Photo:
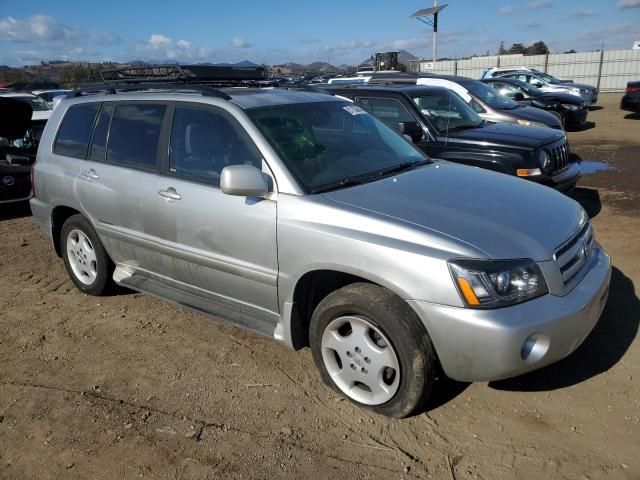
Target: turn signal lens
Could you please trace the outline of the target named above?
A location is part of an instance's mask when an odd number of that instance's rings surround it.
[[[462,278],[458,278],[457,281],[459,285],[461,291],[464,296],[466,301],[468,305],[479,305],[480,302],[466,279]]]
[[[541,175],[541,169],[537,168],[533,169],[517,169],[516,172],[517,176],[522,177],[532,176]]]

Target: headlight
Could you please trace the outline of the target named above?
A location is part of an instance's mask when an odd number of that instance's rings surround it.
[[[479,260],[460,259],[448,261],[449,267],[458,289],[468,308],[478,308],[483,309],[498,308],[516,304],[535,298],[548,293],[548,289],[541,271],[537,264],[530,259],[518,260]]]
[[[546,170],[551,164],[551,158],[548,152],[544,150],[540,150],[538,155],[539,157],[540,164],[543,170]]]
[[[570,92],[576,95],[580,95],[581,94],[581,90],[578,88],[572,88],[571,87]]]
[[[574,111],[579,109],[580,108],[578,105],[572,104],[564,104],[564,102],[561,106],[567,109]]]
[[[542,127],[549,128],[545,124],[538,122],[527,120],[522,119],[518,119],[517,122],[518,124],[528,126]]]

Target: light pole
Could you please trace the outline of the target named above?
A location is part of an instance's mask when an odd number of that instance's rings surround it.
[[[433,28],[433,59],[434,65],[437,60],[437,43],[438,21],[439,12],[443,10],[448,4],[439,5],[438,0],[434,0],[434,6],[426,9],[421,9],[408,18],[415,18]]]

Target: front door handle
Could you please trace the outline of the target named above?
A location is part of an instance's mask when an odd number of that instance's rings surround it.
[[[83,174],[82,174],[85,178],[93,180],[96,180],[100,178],[99,176],[94,169],[90,169],[89,171],[83,172]]]
[[[179,200],[181,199],[181,195],[176,192],[175,188],[171,187],[170,187],[165,190],[160,190],[158,193],[159,195],[168,199],[175,200]]]

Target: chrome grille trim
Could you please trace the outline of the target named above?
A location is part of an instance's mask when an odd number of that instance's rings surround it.
[[[589,264],[595,253],[596,244],[591,224],[587,221],[581,229],[571,238],[556,250],[554,256],[561,274],[565,289],[569,289],[578,281],[580,277],[579,273]]]

